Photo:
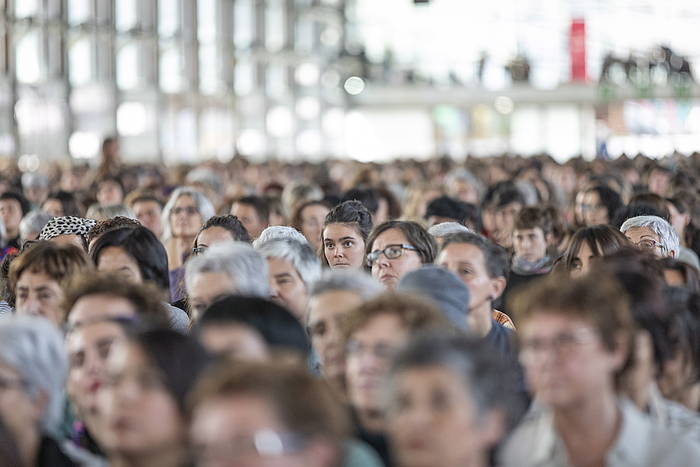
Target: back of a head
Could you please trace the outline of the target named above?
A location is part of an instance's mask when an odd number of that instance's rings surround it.
[[[432,226],[428,229],[428,233],[437,239],[439,239],[452,234],[459,233],[473,233],[469,228],[460,223],[456,222],[443,222]]]
[[[376,191],[370,188],[353,188],[344,193],[342,197],[342,202],[355,200],[360,202],[372,215],[376,214],[379,207],[379,201]]]
[[[321,277],[312,283],[308,293],[310,297],[317,296],[327,292],[340,291],[348,291],[357,293],[365,300],[372,298],[382,293],[384,289],[378,282],[365,272],[357,270],[328,269],[323,271]]]
[[[426,208],[425,219],[428,219],[433,216],[452,219],[456,222],[463,223],[467,213],[466,203],[460,201],[445,195],[443,195],[429,202]]]
[[[220,300],[209,306],[201,316],[195,328],[196,333],[209,326],[220,327],[228,325],[242,325],[250,327],[258,333],[272,350],[290,351],[298,354],[305,358],[309,352],[309,342],[305,331],[297,318],[283,307],[269,300],[260,297],[230,296]]]
[[[292,227],[284,226],[270,226],[263,230],[258,238],[253,241],[253,247],[257,249],[259,245],[272,240],[287,239],[292,239],[302,243],[308,243],[305,237],[298,231]]]
[[[434,265],[426,265],[403,276],[397,287],[397,292],[405,292],[414,293],[433,301],[440,309],[451,324],[460,329],[465,329],[467,324],[466,315],[469,308],[470,296],[469,289],[454,273]]]

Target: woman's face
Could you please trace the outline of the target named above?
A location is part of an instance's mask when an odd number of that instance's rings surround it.
[[[373,264],[371,270],[372,276],[378,280],[387,288],[394,289],[402,277],[406,274],[421,267],[422,263],[421,258],[417,251],[408,249],[402,249],[401,254],[398,258],[390,259],[384,253],[380,254],[378,259]],[[399,229],[392,228],[382,232],[374,241],[370,251],[382,251],[388,247],[394,245],[406,245],[411,246],[406,237]]]
[[[302,233],[316,252],[320,246],[321,242],[321,231],[324,223],[325,217],[329,211],[328,207],[318,204],[314,204],[304,208],[301,213],[301,229]]]
[[[341,268],[356,269],[361,269],[364,264],[364,257],[365,243],[362,237],[355,227],[349,224],[337,223],[333,223],[328,225],[323,232],[323,249],[325,257],[331,269]]]
[[[30,427],[36,427],[38,432],[42,409],[41,404],[29,397],[23,383],[21,374],[14,369],[13,367],[0,362],[0,382],[2,385],[2,390],[0,390],[0,416],[11,433],[16,437],[25,435]]]
[[[593,225],[606,224],[610,222],[608,210],[601,202],[599,195],[596,191],[587,191],[582,194],[580,198],[580,202],[578,209],[581,215],[581,219],[584,225],[589,226]]]
[[[194,238],[201,227],[204,221],[196,206],[194,199],[187,195],[182,195],[176,201],[171,211],[170,217],[172,236],[176,238]]]
[[[16,313],[19,315],[26,315],[41,316],[50,320],[60,327],[63,321],[63,313],[61,304],[65,296],[60,284],[55,280],[43,272],[27,269],[22,273],[17,282],[16,289]]]
[[[135,458],[141,458],[170,450],[180,449],[186,440],[186,424],[173,397],[166,388],[161,374],[136,344],[126,342],[115,347],[108,359],[105,385],[98,397],[98,409],[103,416],[99,438],[104,443],[105,451]]]
[[[98,271],[103,272],[113,272],[121,276],[128,281],[139,284],[143,282],[143,278],[140,270],[137,261],[122,248],[114,246],[110,246],[103,249],[100,253],[97,266]]]
[[[581,277],[588,273],[591,267],[591,261],[598,255],[594,255],[587,241],[584,240],[581,245],[577,254],[575,255],[571,265],[570,275],[574,278]]]
[[[521,342],[520,358],[524,368],[529,386],[536,398],[546,405],[555,408],[565,408],[579,405],[588,398],[606,391],[614,392],[614,375],[625,363],[625,352],[620,345],[620,350],[612,351],[605,348],[597,332],[588,321],[551,311],[543,307],[541,311],[534,314],[519,327]]]
[[[85,324],[76,328],[67,335],[66,343],[69,360],[69,372],[67,382],[67,390],[70,400],[76,408],[78,417],[82,420],[89,423],[91,418],[97,415],[97,394],[104,384],[107,361],[114,343],[125,337],[120,325],[108,320],[104,320],[89,324]]]
[[[43,202],[42,209],[48,214],[54,217],[59,217],[64,216],[63,206],[61,202],[57,199],[53,198],[50,198]]]
[[[387,430],[401,467],[444,467],[460,465],[482,465],[488,450],[502,434],[502,427],[495,415],[480,414],[461,378],[445,367],[434,366],[408,369],[397,374],[392,380],[392,387],[387,410]]]

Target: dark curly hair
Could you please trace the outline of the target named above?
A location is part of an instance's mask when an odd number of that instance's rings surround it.
[[[324,223],[323,232],[328,225],[337,223],[350,224],[354,226],[365,242],[369,236],[373,226],[371,213],[360,201],[354,200],[349,200],[341,203],[334,207],[326,216]]]

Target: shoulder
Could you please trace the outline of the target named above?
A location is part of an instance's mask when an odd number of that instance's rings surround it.
[[[354,439],[347,439],[344,444],[344,455],[342,463],[342,467],[383,467],[384,465],[378,454],[369,446],[365,443]]]
[[[516,467],[548,465],[554,462],[556,441],[551,414],[548,410],[542,408],[534,402],[530,409],[502,447],[498,455],[499,461],[498,465],[505,467]]]

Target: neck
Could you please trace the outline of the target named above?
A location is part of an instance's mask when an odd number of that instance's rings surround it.
[[[616,402],[614,391],[610,390],[590,397],[573,407],[554,411],[554,426],[567,448],[571,459],[586,459],[588,462],[574,462],[574,464],[586,464],[604,459],[606,454],[616,439],[619,429],[621,418]]]
[[[142,453],[138,455],[132,455],[121,453],[116,455],[110,459],[110,467],[178,467],[186,464],[187,452],[183,446],[171,446],[167,448],[154,450],[148,453]]]
[[[19,453],[25,465],[30,466],[36,465],[40,442],[40,435],[38,430],[27,430],[23,433],[15,433],[16,438],[15,439]]]
[[[651,399],[651,383],[646,385],[639,385],[642,387],[634,387],[625,392],[629,398],[639,410],[645,413],[649,411],[649,406]]]
[[[381,410],[372,408],[373,409],[357,409],[357,415],[361,426],[366,430],[372,432],[383,432],[385,427],[383,414]]]
[[[477,308],[471,310],[467,315],[467,319],[468,329],[475,335],[482,338],[487,336],[492,327],[492,310],[490,300]]]
[[[6,237],[9,239],[13,239],[19,236],[19,230],[17,229],[10,229],[6,228]]]

